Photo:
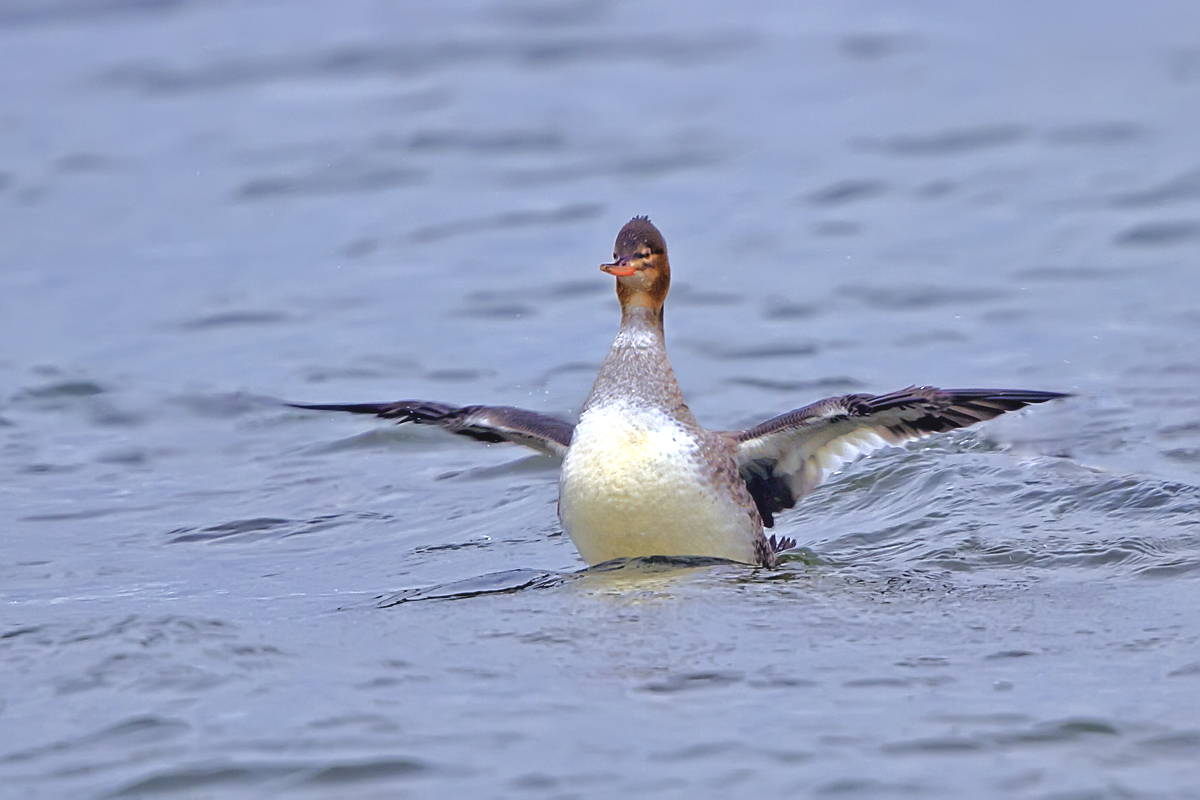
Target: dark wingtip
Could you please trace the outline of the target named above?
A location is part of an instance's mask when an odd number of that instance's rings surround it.
[[[970,396],[987,396],[1017,400],[1021,400],[1028,403],[1036,403],[1076,396],[1072,393],[1052,391],[1013,389],[966,389],[964,390],[951,390],[951,394]]]
[[[334,411],[365,414],[379,415],[393,404],[387,403],[330,404],[307,404],[284,401],[283,405],[297,409],[319,411]]]
[[[1069,393],[1034,390],[975,390],[959,396],[968,403],[972,400],[991,401],[1002,405],[1007,404],[1012,406],[1006,410],[1015,410],[1024,406],[1043,403],[1075,396]]]
[[[307,410],[344,412],[377,416],[383,419],[389,419],[401,424],[410,422],[438,424],[442,422],[451,415],[464,410],[456,406],[431,401],[408,400],[388,403],[322,404],[309,404],[285,403],[289,406]]]

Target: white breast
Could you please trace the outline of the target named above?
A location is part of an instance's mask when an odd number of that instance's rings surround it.
[[[701,460],[701,449],[692,432],[661,411],[616,403],[587,409],[579,421],[561,470],[559,514],[563,525],[585,560],[592,564],[615,558],[655,555],[710,555],[755,564],[754,541],[759,529],[752,518],[728,492],[719,491],[708,477],[711,472]]]

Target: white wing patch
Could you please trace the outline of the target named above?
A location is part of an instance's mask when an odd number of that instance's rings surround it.
[[[792,507],[794,503],[848,463],[883,447],[898,445],[944,431],[965,427],[1021,407],[1067,396],[1060,393],[1023,390],[958,389],[944,390],[928,387],[911,387],[885,395],[857,394],[831,398],[786,413],[741,433],[729,434],[737,444],[738,468],[757,504],[766,526],[773,525],[772,513]]]
[[[899,443],[889,441],[877,431],[869,429],[859,429],[837,438],[812,452],[805,460],[804,471],[804,494],[808,494],[827,478],[841,470],[845,466],[855,460],[878,450]]]
[[[851,429],[839,435],[833,430],[826,431],[833,436],[822,436],[799,446],[786,449],[768,446],[766,442],[746,443],[741,450],[746,461],[764,457],[776,462],[774,472],[799,477],[799,497],[808,494],[829,477],[857,459],[883,448],[904,443],[885,429],[845,426]]]

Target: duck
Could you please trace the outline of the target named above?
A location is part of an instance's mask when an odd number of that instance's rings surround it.
[[[293,408],[372,415],[391,422],[429,425],[482,443],[514,443],[560,460],[558,519],[588,565],[642,557],[708,557],[768,568],[778,567],[780,553],[796,547],[794,538],[765,533],[775,525],[775,515],[787,510],[852,461],[879,450],[982,422],[1023,407],[1070,396],[1062,392],[1001,389],[945,389],[916,385],[881,395],[858,393],[828,398],[786,412],[740,432],[705,429],[687,405],[668,358],[662,315],[672,276],[664,237],[647,216],[636,216],[623,226],[616,237],[612,261],[599,267],[614,279],[621,312],[620,327],[575,423],[523,408],[498,405],[457,405],[421,400],[375,403],[286,403]]]

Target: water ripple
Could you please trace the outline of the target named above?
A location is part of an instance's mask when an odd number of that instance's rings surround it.
[[[924,134],[899,135],[870,140],[861,140],[857,143],[864,148],[882,150],[892,155],[903,156],[921,156],[934,157],[957,156],[983,150],[1010,146],[1018,143],[1027,136],[1027,131],[1023,126],[1015,124],[998,124],[948,130]]]
[[[171,531],[170,544],[237,540],[241,542],[255,541],[264,538],[281,538],[311,534],[366,520],[388,519],[388,516],[367,512],[359,512],[347,514],[328,514],[306,519],[259,517],[235,520],[201,528],[179,528]]]
[[[957,572],[1021,568],[1056,569],[1102,569],[1144,577],[1163,577],[1200,569],[1200,488],[1188,484],[1083,471],[1051,476],[1049,469],[1021,469],[989,455],[987,442],[964,434],[914,450],[885,452],[849,470],[809,501],[824,519],[852,519],[837,526],[852,528],[814,548],[834,565],[871,564],[889,569],[914,564]],[[955,460],[947,451],[966,447]],[[804,541],[803,531],[786,531]]]
[[[444,40],[439,42],[373,43],[344,44],[335,48],[269,58],[244,58],[214,62],[195,68],[176,68],[153,62],[131,63],[107,70],[101,77],[102,83],[133,88],[151,94],[174,95],[191,92],[220,90],[286,80],[353,78],[378,74],[412,74],[474,63],[513,63],[539,67],[583,61],[645,61],[681,64],[704,62],[724,58],[755,46],[759,37],[746,31],[727,31],[689,36],[670,35],[569,36],[523,39],[514,37]]]
[[[1200,238],[1200,221],[1190,220],[1169,220],[1145,222],[1133,225],[1120,232],[1114,240],[1117,245],[1136,247],[1166,247],[1184,243]]]

